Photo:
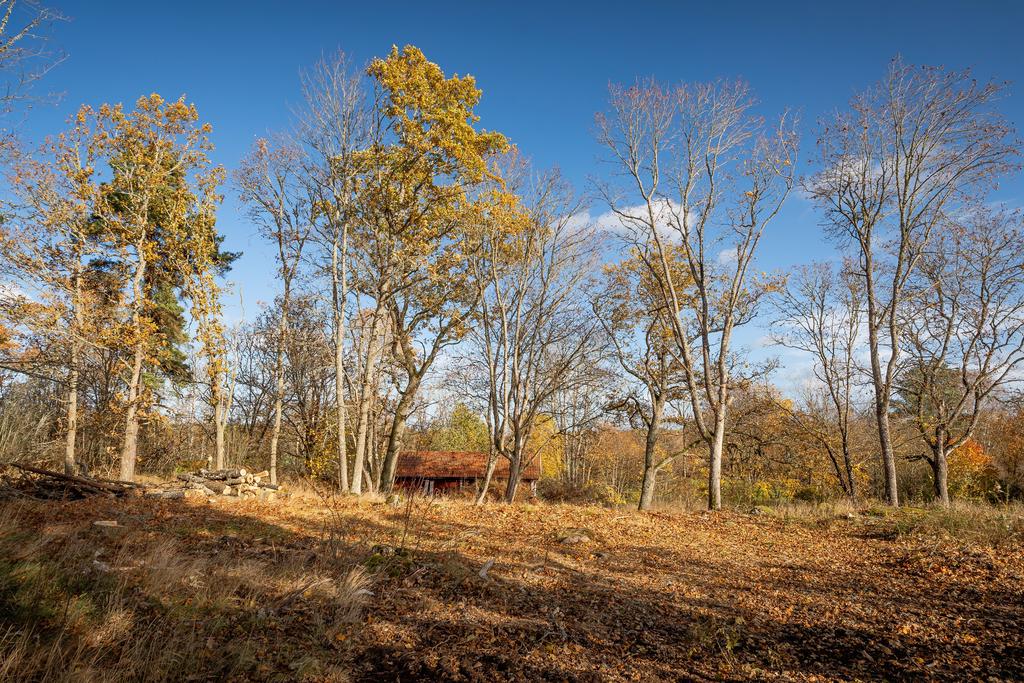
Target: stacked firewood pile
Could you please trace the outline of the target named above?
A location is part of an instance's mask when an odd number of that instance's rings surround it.
[[[47,500],[75,500],[98,495],[109,497],[132,497],[142,495],[145,487],[139,484],[84,476],[76,476],[23,464],[11,463],[0,472],[0,497],[24,497]]]
[[[280,489],[278,485],[269,482],[269,472],[249,473],[245,468],[213,470],[201,469],[193,473],[177,474],[177,479],[183,482],[184,491],[198,491],[205,495],[211,496],[215,495],[232,496],[240,498],[254,498],[262,500],[273,500]]]

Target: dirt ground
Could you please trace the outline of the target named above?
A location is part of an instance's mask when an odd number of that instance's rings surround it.
[[[415,499],[393,508],[382,501],[304,497],[276,502],[106,500],[0,503],[0,633],[0,655],[7,657],[6,675],[25,679],[156,680],[172,672],[181,680],[462,680],[466,681],[839,680],[1024,680],[1024,549],[1015,533],[987,542],[900,531],[899,520],[875,514],[652,513],[563,505],[490,505],[480,508],[458,501]],[[116,521],[117,527],[96,526],[96,520]]]

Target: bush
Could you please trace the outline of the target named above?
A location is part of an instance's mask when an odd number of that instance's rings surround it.
[[[609,507],[615,507],[630,504],[635,504],[639,499],[639,493],[634,491],[620,492],[610,485],[590,481],[582,486],[576,486],[563,480],[553,479],[541,479],[538,483],[538,496],[545,501],[581,504],[597,504]]]

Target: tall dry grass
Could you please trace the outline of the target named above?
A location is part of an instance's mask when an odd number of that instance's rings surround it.
[[[371,578],[360,565],[310,552],[279,553],[271,556],[207,555],[196,551],[194,539],[177,540],[140,533],[122,536],[123,531],[54,522],[34,529],[28,518],[39,511],[19,504],[0,504],[0,681],[154,681],[198,679],[245,679],[265,658],[276,656],[273,639],[279,624],[302,619],[305,651],[331,651],[345,636],[347,628],[358,622],[371,595]],[[346,672],[305,654],[295,659],[296,679],[345,680]]]

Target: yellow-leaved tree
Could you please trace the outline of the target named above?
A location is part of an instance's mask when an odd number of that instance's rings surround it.
[[[489,160],[509,148],[503,135],[478,129],[475,109],[482,95],[472,76],[447,76],[416,47],[407,46],[401,50],[395,47],[386,58],[372,61],[368,71],[379,91],[377,124],[367,148],[356,156],[362,172],[359,182],[361,218],[352,235],[357,266],[352,286],[375,303],[386,323],[401,376],[397,382],[398,393],[377,487],[385,490],[391,487],[408,420],[424,377],[442,350],[459,341],[467,332],[467,321],[479,305],[479,289],[472,284],[467,256],[477,246],[476,230],[494,206],[506,201],[491,190]],[[357,461],[355,472],[360,472],[363,464]]]
[[[0,227],[0,273],[15,285],[0,289],[0,329],[7,329],[7,344],[0,340],[0,365],[18,372],[62,383],[66,394],[64,470],[67,474],[75,474],[79,386],[83,349],[87,340],[97,344],[100,336],[95,316],[89,314],[90,291],[85,280],[90,259],[101,256],[102,246],[94,240],[95,230],[90,220],[99,190],[95,167],[96,155],[94,132],[86,116],[81,114],[73,120],[71,129],[48,141],[36,154],[14,148],[9,179],[12,195],[5,208],[5,219]]]
[[[157,263],[161,268],[188,272],[194,266],[195,238],[203,239],[212,226],[212,207],[218,201],[217,190],[223,171],[211,163],[208,154],[212,148],[209,124],[200,123],[197,109],[182,98],[172,102],[154,94],[138,98],[134,110],[126,111],[122,105],[103,105],[97,111],[85,106],[77,116],[82,124],[89,123],[94,130],[90,144],[109,168],[100,186],[92,218],[119,260],[119,269],[126,277],[128,315],[119,340],[129,356],[124,403],[124,433],[120,461],[120,479],[134,479],[141,414],[147,409],[151,393],[144,384],[143,369],[148,363],[158,364],[161,347],[154,305],[147,289],[149,270]]]

